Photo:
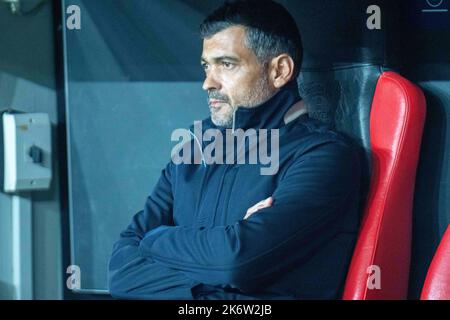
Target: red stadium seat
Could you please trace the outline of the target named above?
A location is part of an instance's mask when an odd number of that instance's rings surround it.
[[[421,300],[450,300],[450,225],[446,231],[436,252],[429,268],[421,295]]]
[[[422,91],[417,86],[394,72],[384,72],[380,77],[376,86],[370,114],[370,140],[372,155],[372,169],[369,193],[365,207],[360,231],[345,284],[343,299],[348,300],[396,299],[407,299],[411,249],[412,219],[412,211],[415,179],[426,112],[426,102]],[[371,283],[376,278],[373,270],[379,273],[379,284]]]

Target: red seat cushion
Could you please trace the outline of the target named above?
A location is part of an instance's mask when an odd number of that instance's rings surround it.
[[[450,225],[446,231],[436,252],[429,268],[422,292],[421,297],[422,300],[450,300]]]
[[[372,172],[370,189],[357,242],[344,289],[343,299],[406,299],[407,295],[410,261],[412,222],[412,207],[416,172],[425,117],[425,99],[422,91],[408,80],[393,72],[386,72],[381,75],[376,87],[370,115],[370,136],[372,156]],[[368,287],[369,270],[373,265],[380,268],[380,289]]]

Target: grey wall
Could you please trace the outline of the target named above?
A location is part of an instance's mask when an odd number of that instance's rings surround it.
[[[27,112],[44,112],[49,114],[55,134],[57,121],[57,99],[55,89],[55,78],[53,14],[50,0],[36,14],[24,16],[12,16],[4,3],[0,3],[0,109],[10,107]],[[62,299],[62,284],[61,239],[58,166],[58,159],[54,156],[54,178],[50,190],[32,194],[33,206],[34,294],[35,299]],[[2,222],[0,226],[0,298],[11,299],[13,293],[10,287],[3,281],[9,277],[11,272],[9,262],[11,252],[5,240],[10,236],[9,222],[10,196],[0,193],[0,211]],[[24,3],[25,8],[34,5],[37,1],[29,0]],[[54,153],[58,154],[56,139],[56,133],[53,137]]]

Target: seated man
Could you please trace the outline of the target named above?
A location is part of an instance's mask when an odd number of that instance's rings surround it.
[[[206,18],[201,27],[203,50],[201,61],[206,77],[202,88],[208,92],[211,117],[201,123],[201,132],[191,133],[193,138],[183,146],[195,146],[202,156],[202,161],[169,162],[142,211],[138,212],[115,245],[109,264],[109,288],[113,297],[128,299],[336,299],[340,297],[353,249],[358,229],[360,167],[357,152],[343,136],[332,131],[324,124],[310,118],[298,92],[297,78],[302,60],[302,47],[300,33],[293,18],[284,7],[272,1],[249,0],[227,3]],[[230,144],[221,147],[219,138],[208,144],[198,136],[214,129],[228,137],[241,136],[241,155],[250,156],[255,149],[250,142],[253,135],[266,136],[271,142],[269,147],[262,145],[265,140],[258,140],[258,150],[269,149],[277,158],[275,169],[266,171],[261,160],[248,164],[236,161],[236,153],[230,152]],[[225,148],[227,161],[206,162],[208,151],[213,145],[217,157]]]

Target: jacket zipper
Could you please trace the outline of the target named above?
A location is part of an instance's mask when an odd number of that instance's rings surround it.
[[[221,224],[225,224],[225,223],[228,219],[227,213],[231,197],[231,191],[234,185],[236,179],[237,173],[237,167],[235,167],[230,171],[233,172],[233,176],[231,177],[229,186],[228,187],[227,197],[224,203],[224,205],[221,212],[221,219],[224,221],[221,221]]]
[[[189,132],[194,138],[196,142],[200,148],[202,159],[202,163],[205,168],[205,174],[203,177],[199,195],[196,206],[197,222],[199,225],[205,222],[208,216],[198,217],[201,207],[202,198],[205,182],[208,178],[208,172],[206,162],[203,153],[203,149],[197,137],[189,129]],[[223,182],[226,174],[228,170],[228,166],[226,166],[224,171],[220,180],[220,184],[218,193],[217,194],[214,209],[212,216],[212,224],[214,224],[215,219],[217,212],[220,196],[222,192],[223,186]],[[233,112],[232,130],[232,134],[236,133],[235,132],[235,118],[237,107]]]
[[[196,205],[196,221],[198,225],[202,226],[206,220],[207,216],[200,216],[201,209],[203,206],[204,188],[208,179],[209,171],[207,167],[206,166],[205,171],[205,172],[202,178],[202,181],[200,191]]]
[[[216,217],[219,203],[219,201],[223,188],[223,182],[227,173],[229,166],[227,165],[224,170],[220,180],[219,190],[218,190],[215,203],[213,214],[212,213],[211,225],[213,225]]]
[[[203,147],[200,142],[196,135],[190,130],[189,131],[190,135],[193,137],[197,144],[200,150],[201,154],[202,162],[202,167],[203,165],[205,171],[202,177],[201,188],[200,186],[200,191],[195,207],[195,211],[197,224],[201,225],[204,222],[205,218],[201,217],[199,217],[200,209],[200,205],[202,202],[204,187],[207,180],[209,171],[203,154]]]
[[[202,164],[206,169],[206,161],[203,154],[203,147],[200,142],[197,136],[190,130],[189,131],[190,135],[193,136],[194,139],[199,147],[201,155],[202,160]]]
[[[237,107],[233,112],[233,116],[232,127],[232,134],[236,133],[235,132],[235,119],[236,117],[235,116],[237,111]]]

